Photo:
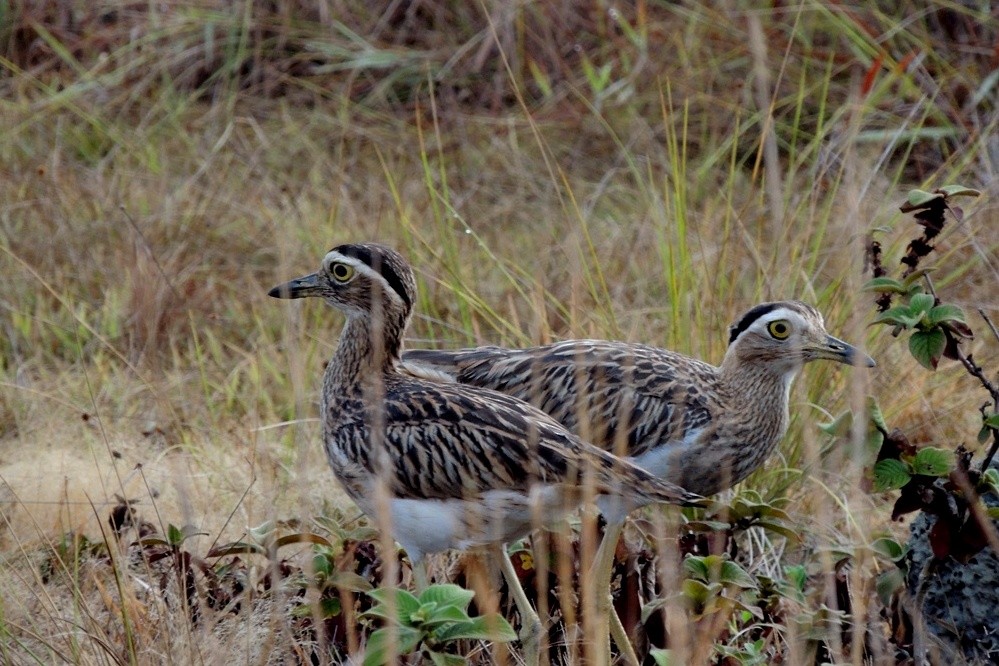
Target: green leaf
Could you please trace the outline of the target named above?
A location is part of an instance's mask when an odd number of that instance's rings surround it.
[[[377,588],[366,593],[378,603],[363,614],[404,623],[408,622],[411,615],[420,609],[421,603],[414,595],[406,590],[395,588]]]
[[[466,658],[458,655],[454,655],[433,651],[429,651],[429,655],[432,662],[436,666],[464,666],[467,662]]]
[[[497,613],[488,615],[476,617],[466,622],[439,629],[434,635],[441,642],[460,640],[484,640],[500,642],[509,642],[517,639],[516,633],[507,620]]]
[[[941,304],[930,309],[928,313],[928,318],[930,325],[934,325],[946,322],[956,321],[964,323],[966,320],[963,310],[958,306],[950,304]]]
[[[976,197],[981,195],[980,191],[957,184],[952,185],[948,185],[937,189],[936,192],[942,193],[948,197],[961,196],[972,196]]]
[[[954,469],[955,463],[955,457],[954,452],[936,447],[926,447],[918,451],[912,463],[913,473],[931,476],[946,476]]]
[[[994,413],[985,418],[983,422],[983,425],[990,428],[999,429],[999,413]]]
[[[935,299],[933,295],[924,293],[919,293],[911,296],[909,303],[910,310],[913,316],[920,316],[920,319],[924,313],[927,313],[934,307]]]
[[[422,626],[433,627],[444,624],[465,623],[471,621],[471,619],[464,609],[454,606],[440,606],[433,604],[431,610],[424,621]]]
[[[930,202],[942,198],[943,195],[939,193],[932,193],[913,188],[908,194],[906,201],[906,205],[902,207],[903,213],[922,208],[927,207]]]
[[[875,587],[879,598],[884,606],[890,606],[893,595],[904,586],[905,580],[904,572],[897,568],[892,568],[882,573],[877,577]]]
[[[381,666],[391,661],[392,657],[409,654],[417,648],[424,637],[423,632],[407,626],[400,626],[392,628],[381,628],[373,632],[367,642],[364,655],[363,666]],[[395,646],[390,645],[392,629],[396,632]]]
[[[807,568],[803,565],[793,565],[785,567],[784,572],[788,582],[792,584],[794,588],[800,591],[804,591],[807,580]]]
[[[911,328],[917,325],[922,319],[922,313],[914,313],[910,306],[901,305],[893,307],[877,316],[873,323],[889,323],[899,325],[907,328]]]
[[[884,418],[883,413],[875,397],[871,396],[867,397],[866,404],[869,418],[873,425],[881,430],[887,431],[888,430],[886,422]]]
[[[821,431],[832,436],[841,437],[848,435],[851,429],[853,421],[853,415],[851,411],[847,410],[838,416],[832,421],[818,426]]]
[[[677,666],[681,663],[676,658],[672,650],[668,649],[652,649],[649,653],[657,666]]]
[[[419,596],[419,600],[420,604],[435,603],[440,607],[449,606],[456,607],[463,611],[467,609],[471,601],[474,596],[474,592],[453,584],[437,584],[427,587]]]
[[[922,365],[928,369],[935,370],[946,347],[946,336],[942,330],[935,328],[927,331],[914,331],[909,340],[909,350],[913,357]]]
[[[982,480],[994,489],[999,490],[999,469],[991,467],[985,471],[982,476]]]
[[[803,539],[801,535],[793,528],[786,524],[774,521],[766,520],[762,520],[754,525],[763,529],[783,536],[793,543],[801,543]]]
[[[719,575],[719,582],[727,585],[731,585],[746,589],[756,589],[758,586],[756,579],[735,562],[730,560],[726,560],[722,562]]]
[[[907,293],[907,288],[900,281],[887,277],[878,277],[870,280],[862,287],[863,291],[879,293],[896,293],[903,294]]]
[[[877,462],[873,468],[874,481],[873,485],[875,492],[883,492],[898,489],[904,486],[910,481],[911,477],[908,467],[904,462],[896,459],[886,459]]]
[[[183,533],[178,527],[171,523],[167,527],[166,540],[170,546],[180,546],[183,542]]]
[[[871,546],[874,552],[894,562],[900,559],[904,556],[906,551],[898,541],[887,537],[882,537],[874,541]]]
[[[709,580],[709,569],[705,561],[706,556],[698,556],[690,555],[683,562],[683,567],[691,577],[704,581]]]

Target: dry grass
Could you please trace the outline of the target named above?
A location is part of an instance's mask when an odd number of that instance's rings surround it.
[[[307,649],[281,625],[280,598],[260,602],[252,612],[192,628],[169,602],[99,565],[67,563],[69,584],[40,583],[37,564],[66,531],[105,541],[107,511],[116,494],[139,501],[146,519],[195,525],[210,535],[192,543],[202,551],[268,519],[311,518],[342,501],[317,447],[313,405],[319,368],[335,342],[338,321],[324,308],[267,302],[266,287],[312,268],[325,249],[339,242],[374,238],[398,246],[418,269],[421,295],[409,344],[528,344],[566,337],[620,338],[662,345],[718,362],[731,318],[761,298],[801,297],[821,306],[830,329],[869,347],[881,364],[870,385],[838,368],[810,367],[793,394],[794,423],[780,460],[745,484],[767,498],[789,496],[804,545],[760,543],[750,566],[825,562],[839,549],[855,553],[855,611],[870,603],[868,622],[880,632],[867,543],[888,524],[885,499],[861,492],[854,451],[830,450],[814,426],[872,392],[892,422],[939,446],[972,441],[978,428],[967,398],[974,385],[954,367],[928,375],[883,335],[870,332],[871,300],[862,293],[864,237],[877,226],[891,262],[914,234],[895,208],[909,187],[959,181],[987,193],[943,240],[937,286],[951,301],[996,313],[999,260],[995,204],[999,117],[995,104],[997,19],[953,2],[925,12],[904,2],[863,10],[821,3],[757,10],[646,2],[613,11],[597,1],[556,5],[427,2],[348,10],[345,3],[201,3],[12,3],[0,27],[0,263],[5,284],[0,303],[0,625],[5,660],[85,663],[210,663],[231,654],[250,663],[292,663]],[[862,663],[860,648],[830,642],[836,662]],[[996,358],[996,344],[983,336],[971,349],[982,363]]]

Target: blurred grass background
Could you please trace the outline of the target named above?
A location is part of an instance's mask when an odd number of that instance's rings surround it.
[[[339,319],[324,307],[268,301],[265,290],[278,282],[313,270],[327,248],[369,238],[394,245],[415,264],[422,291],[408,345],[533,344],[568,337],[616,338],[666,346],[718,363],[734,316],[762,299],[802,298],[820,307],[833,334],[869,347],[880,365],[870,385],[837,367],[811,366],[793,394],[793,425],[779,458],[745,484],[768,497],[790,497],[809,536],[790,560],[826,548],[860,549],[889,524],[883,500],[860,492],[855,451],[825,448],[815,425],[874,393],[892,422],[909,428],[917,442],[972,443],[978,425],[963,403],[968,379],[951,367],[930,376],[885,339],[867,335],[873,300],[862,292],[865,243],[873,231],[892,266],[915,230],[896,210],[907,189],[958,182],[986,193],[940,241],[942,266],[934,284],[950,301],[996,314],[999,267],[995,198],[999,165],[999,15],[970,2],[728,3],[565,1],[556,3],[243,1],[99,2],[0,2],[0,329],[0,633],[32,635],[38,661],[105,662],[94,635],[120,647],[121,636],[95,629],[110,615],[141,626],[144,610],[112,604],[93,581],[57,591],[40,586],[32,569],[40,549],[71,529],[97,536],[115,493],[157,507],[162,522],[197,524],[213,540],[268,519],[317,515],[342,502],[318,445],[313,402],[321,367],[336,341]],[[216,646],[188,633],[173,648],[176,661],[189,664],[246,644],[213,633]],[[149,655],[170,642],[148,625],[148,642],[128,642],[124,655]],[[972,349],[980,361],[995,357],[995,344],[983,339]],[[840,660],[859,662],[847,645]]]

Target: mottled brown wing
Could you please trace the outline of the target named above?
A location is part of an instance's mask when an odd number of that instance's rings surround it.
[[[575,340],[522,350],[491,347],[452,351],[415,350],[404,353],[404,361],[433,369],[451,376],[458,382],[500,391],[535,405],[571,430],[604,450],[614,450],[622,444],[628,455],[638,455],[652,448],[682,440],[685,431],[704,426],[711,421],[711,407],[702,390],[716,380],[716,371],[712,366],[669,351],[647,346],[605,341]]]
[[[470,497],[494,489],[527,490],[534,482],[555,483],[577,479],[584,467],[596,470],[596,492],[621,493],[648,501],[681,503],[695,501],[696,497],[592,446],[585,444],[548,416],[526,404],[503,394],[485,390],[471,394],[462,386],[403,380],[388,386],[385,407],[385,445],[390,456],[391,490],[396,497],[433,498]],[[364,455],[358,459],[373,472],[373,463]],[[367,437],[361,429],[353,429],[352,437]]]

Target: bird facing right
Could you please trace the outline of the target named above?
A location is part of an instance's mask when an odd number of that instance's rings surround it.
[[[800,301],[762,303],[745,312],[729,329],[729,346],[720,367],[678,353],[646,345],[600,340],[570,340],[528,349],[485,347],[457,350],[408,350],[402,355],[404,369],[412,373],[438,377],[507,393],[535,405],[596,446],[624,456],[659,477],[702,496],[712,495],[744,479],[769,457],[787,430],[790,385],[804,364],[820,359],[874,367],[874,360],[826,332],[821,312]]]

